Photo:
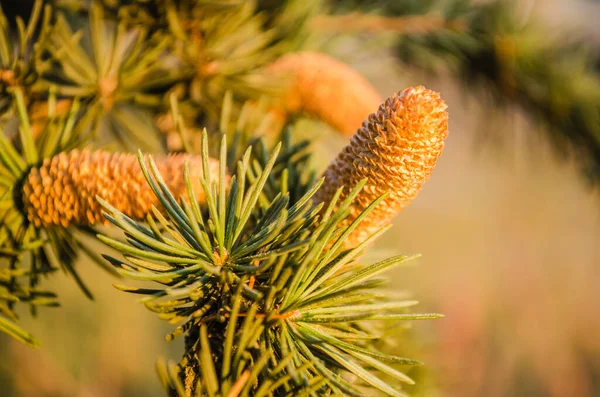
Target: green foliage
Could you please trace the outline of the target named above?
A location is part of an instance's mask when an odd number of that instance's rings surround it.
[[[14,40],[14,31],[0,6],[0,115],[10,108],[12,96],[12,87],[19,86],[28,92],[39,77],[39,71],[48,67],[42,56],[44,44],[50,28],[49,23],[50,12],[48,7],[42,8],[42,1],[37,1],[26,25],[21,18],[16,18],[15,22],[18,39]]]
[[[150,35],[145,28],[127,26],[126,21],[105,19],[103,7],[92,5],[88,14],[88,20],[85,28],[74,32],[67,20],[68,16],[61,12],[57,14],[47,49],[55,65],[43,75],[42,87],[47,84],[56,84],[58,94],[67,98],[80,97],[86,107],[85,117],[81,121],[82,125],[89,125],[102,136],[108,135],[126,147],[140,147],[150,150],[161,149],[158,131],[153,125],[149,108],[161,106],[164,91],[181,78],[181,72],[169,66],[169,58],[164,56],[169,46],[169,38],[165,36]]]
[[[0,104],[0,115],[15,109],[13,92],[18,86],[24,97],[24,102],[29,106],[31,96],[40,79],[40,74],[52,66],[50,61],[44,55],[45,47],[52,30],[51,20],[52,16],[51,6],[44,6],[42,1],[34,1],[27,24],[19,15],[13,20],[9,20],[4,13],[4,9],[0,8]],[[47,90],[43,94],[47,98]]]
[[[95,235],[95,231],[90,227],[53,228],[35,228],[24,216],[20,188],[29,169],[55,154],[85,145],[101,146],[107,144],[160,152],[164,150],[164,139],[156,125],[156,118],[166,113],[176,97],[183,118],[195,122],[216,123],[226,91],[231,90],[237,99],[255,98],[275,88],[277,83],[263,79],[258,69],[282,54],[301,45],[306,38],[306,31],[300,28],[317,8],[313,2],[294,1],[272,13],[259,13],[255,2],[225,1],[131,1],[121,10],[115,2],[80,2],[35,0],[26,24],[19,16],[13,21],[0,12],[0,122],[1,126],[0,181],[0,312],[3,330],[29,342],[34,340],[23,331],[17,333],[15,305],[18,301],[31,303],[33,313],[39,305],[58,305],[55,294],[38,288],[41,279],[58,269],[63,269],[73,277],[88,297],[93,296],[75,271],[75,260],[80,253],[101,264],[105,264],[84,242],[82,235]],[[229,113],[238,111],[238,103],[230,103]],[[286,166],[279,165],[274,175],[279,175]]]
[[[27,26],[19,17],[14,25],[2,14],[0,21],[0,90],[8,94],[16,85],[26,88],[26,106],[46,102],[49,87],[55,87],[58,98],[70,101],[78,98],[86,114],[79,123],[97,136],[96,145],[115,144],[130,149],[141,149],[156,152],[164,149],[164,139],[156,125],[156,118],[168,112],[172,93],[179,99],[184,117],[196,124],[217,123],[224,94],[230,90],[238,101],[276,93],[279,83],[264,76],[261,68],[283,54],[300,48],[309,37],[305,22],[320,9],[315,1],[293,0],[271,12],[261,12],[254,1],[211,0],[207,1],[80,1],[56,0],[44,6],[42,0],[36,0],[33,5]],[[10,97],[5,95],[0,103],[0,113],[11,108]],[[12,39],[16,33],[19,39],[15,46]]]
[[[39,287],[44,276],[61,269],[70,274],[88,297],[92,296],[75,270],[75,260],[80,253],[127,278],[155,283],[143,288],[118,285],[121,290],[140,295],[145,306],[177,327],[166,337],[168,341],[185,335],[186,354],[178,364],[159,363],[158,370],[165,388],[173,395],[242,396],[253,395],[380,395],[403,396],[400,384],[414,383],[404,372],[421,362],[376,350],[391,322],[437,318],[438,314],[412,314],[413,300],[397,299],[383,288],[382,272],[406,264],[410,257],[401,256],[364,266],[359,257],[384,229],[349,250],[342,243],[384,196],[375,201],[350,226],[342,226],[364,181],[342,202],[314,203],[312,197],[324,181],[315,182],[305,142],[293,142],[288,129],[274,149],[256,136],[269,128],[259,117],[261,101],[241,107],[240,102],[275,93],[279,84],[262,76],[261,68],[287,52],[299,48],[309,37],[305,22],[320,9],[314,1],[295,0],[273,6],[265,2],[225,0],[175,1],[54,1],[45,6],[37,0],[27,25],[17,20],[18,41],[13,49],[11,23],[0,17],[1,107],[3,133],[0,137],[0,330],[32,346],[39,341],[17,325],[16,303],[25,301],[32,308],[58,305],[57,295]],[[36,227],[25,218],[21,189],[28,172],[45,159],[77,147],[117,142],[121,146],[161,151],[164,143],[155,122],[170,109],[175,128],[186,139],[184,120],[214,126],[220,122],[219,178],[208,174],[209,144],[205,129],[201,142],[205,174],[193,182],[186,167],[187,197],[173,197],[150,157],[147,164],[139,154],[141,168],[160,205],[143,223],[132,220],[98,197],[106,210],[106,217],[126,239],[102,234],[97,238],[123,255],[106,254],[103,261],[86,244],[84,234],[97,234],[92,227]],[[207,200],[199,203],[191,186],[200,183]],[[39,121],[30,117],[39,107],[48,109]]]
[[[193,192],[188,168],[185,173],[189,197],[173,197],[162,180],[152,160],[146,165],[140,152],[139,158],[146,178],[165,211],[155,211],[145,224],[133,221],[103,201],[107,219],[124,232],[126,243],[100,234],[101,241],[123,253],[123,260],[105,254],[106,259],[126,278],[155,282],[157,286],[140,288],[117,285],[120,290],[144,296],[141,300],[147,308],[177,326],[167,340],[186,334],[186,354],[178,366],[158,363],[165,388],[178,395],[228,396],[234,389],[239,396],[326,394],[364,395],[365,389],[402,397],[397,382],[413,382],[394,365],[411,366],[421,362],[373,350],[373,344],[380,339],[381,328],[385,322],[437,318],[438,314],[414,314],[406,312],[416,301],[395,300],[380,288],[386,281],[377,276],[390,269],[405,264],[411,257],[399,256],[366,267],[356,261],[383,229],[351,250],[342,248],[342,243],[381,199],[377,200],[348,227],[338,226],[349,214],[352,201],[365,183],[359,184],[344,202],[314,204],[311,199],[323,180],[308,188],[294,201],[283,183],[269,184],[282,146],[277,146],[265,162],[253,161],[251,148],[240,159],[228,187],[226,175],[227,149],[225,135],[220,152],[221,174],[215,182],[207,172],[199,181],[206,195],[206,205],[199,206]],[[203,158],[208,159],[207,133],[203,137]],[[299,150],[293,148],[282,157],[292,157]],[[354,375],[357,380],[351,382],[345,373]]]

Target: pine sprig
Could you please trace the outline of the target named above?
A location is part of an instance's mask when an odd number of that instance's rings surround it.
[[[253,161],[251,148],[244,153],[227,189],[224,167],[217,181],[205,173],[200,179],[207,199],[201,208],[190,189],[187,197],[174,197],[166,187],[152,160],[146,163],[140,152],[139,157],[146,179],[164,208],[164,216],[158,211],[143,224],[126,217],[100,198],[106,209],[106,218],[124,232],[126,243],[99,234],[101,241],[121,252],[124,259],[104,255],[124,277],[156,282],[156,288],[136,288],[118,285],[119,289],[144,296],[141,301],[161,318],[177,326],[167,340],[186,334],[186,354],[178,365],[160,363],[158,368],[163,384],[174,395],[197,395],[220,396],[328,394],[360,395],[366,389],[394,396],[404,395],[381,378],[385,375],[403,383],[412,381],[394,365],[420,365],[418,361],[374,351],[371,346],[381,337],[374,331],[387,321],[414,320],[440,317],[436,314],[416,315],[406,311],[415,301],[394,301],[379,289],[378,275],[411,259],[403,255],[368,266],[358,265],[356,261],[367,245],[385,230],[380,230],[355,247],[346,250],[341,243],[360,223],[362,216],[347,225],[342,225],[365,182],[360,183],[341,203],[332,202],[323,213],[322,204],[314,205],[311,199],[323,181],[307,189],[301,197],[291,202],[289,192],[268,193],[266,188],[281,149],[279,144],[270,154],[263,168]],[[222,140],[220,164],[227,164],[226,139]],[[352,373],[360,380],[352,383],[344,378],[343,373]],[[208,158],[207,133],[203,137],[203,157]],[[382,197],[365,210],[365,216],[376,207]],[[193,185],[186,168],[186,184]]]
[[[291,1],[271,12],[262,12],[255,1],[160,1],[155,2],[137,1],[119,2],[120,8],[112,2],[82,2],[58,1],[55,6],[59,11],[54,26],[54,34],[47,49],[56,65],[45,74],[45,79],[58,86],[61,94],[70,97],[77,95],[83,97],[90,108],[85,121],[94,130],[100,130],[100,136],[110,135],[127,148],[157,151],[158,141],[164,141],[156,132],[157,127],[166,137],[167,149],[181,150],[186,147],[171,132],[177,128],[168,112],[173,96],[179,100],[180,110],[188,125],[216,125],[220,115],[223,99],[227,92],[234,92],[237,107],[247,99],[274,95],[282,83],[265,75],[263,67],[287,52],[299,49],[308,38],[307,21],[320,9],[316,2],[300,0]],[[72,26],[84,25],[82,29],[73,32]]]
[[[156,129],[152,123],[152,109],[162,106],[162,92],[168,89],[181,77],[180,69],[172,67],[169,62],[168,50],[170,42],[168,37],[148,34],[146,29],[138,27],[127,27],[121,19],[111,20],[105,18],[104,9],[93,3],[87,16],[87,28],[73,32],[66,15],[58,12],[47,50],[57,66],[44,74],[45,80],[57,86],[58,94],[71,98],[77,96],[83,100],[87,108],[86,117],[80,122],[102,136],[110,135],[125,147],[140,147],[154,151],[162,147]]]
[[[42,0],[36,0],[33,4],[30,17],[26,24],[20,16],[14,21],[9,21],[0,6],[0,115],[11,108],[11,94],[17,86],[24,92],[26,102],[29,103],[29,96],[35,85],[39,82],[41,74],[50,67],[49,63],[43,56],[44,50],[51,28],[50,20],[51,16],[51,9],[49,5],[44,6]],[[15,22],[16,30],[11,26],[11,22]]]
[[[258,12],[256,2],[251,1],[245,2],[190,2],[166,3],[164,11],[160,14],[167,17],[168,34],[174,37],[174,53],[181,63],[189,78],[182,98],[187,98],[192,105],[199,108],[213,120],[217,120],[221,113],[220,108],[226,92],[232,91],[238,100],[256,99],[261,95],[273,95],[278,90],[278,84],[259,70],[285,53],[297,49],[306,39],[306,30],[305,23],[317,7],[314,2],[294,1],[287,2],[270,20],[264,13]],[[290,29],[289,21],[293,18],[296,29]],[[302,6],[302,2],[311,4]]]

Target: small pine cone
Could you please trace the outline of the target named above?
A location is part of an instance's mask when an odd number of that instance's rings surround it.
[[[382,100],[380,95],[365,78],[347,65],[326,55],[312,52],[302,52],[285,55],[267,68],[267,73],[289,79],[289,84],[284,91],[281,105],[288,114],[306,113],[312,117],[322,120],[346,136],[351,136],[371,112],[378,107]]]
[[[345,242],[345,246],[352,247],[357,245],[379,229],[389,224],[394,217],[417,196],[423,185],[428,179],[444,146],[444,141],[448,133],[448,116],[445,103],[436,92],[419,86],[414,88],[409,88],[387,99],[379,108],[377,112],[370,115],[356,132],[351,141],[330,165],[324,174],[325,182],[315,196],[314,201],[329,203],[338,188],[343,187],[340,201],[345,198],[356,184],[363,179],[368,178],[368,182],[355,199],[350,216],[344,221],[346,226],[350,223],[377,198],[385,192],[389,194],[356,228]]]
[[[104,151],[76,150],[68,153],[62,153],[44,160],[41,166],[31,169],[25,180],[22,188],[24,208],[29,220],[38,227],[100,224],[107,222],[102,214],[103,208],[96,199],[98,195],[126,215],[137,220],[142,220],[150,213],[152,206],[160,207],[157,199],[144,177],[136,155],[129,153],[112,153]],[[199,201],[203,201],[205,196],[198,180],[202,172],[202,158],[197,155],[178,154],[155,159],[158,170],[175,198],[187,197],[184,175],[184,162],[188,159],[191,180],[195,182],[193,186],[196,197]],[[214,159],[209,159],[210,172],[216,179],[219,173],[219,162]]]

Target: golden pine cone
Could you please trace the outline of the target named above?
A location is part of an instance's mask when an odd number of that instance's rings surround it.
[[[370,115],[356,132],[350,142],[324,172],[325,182],[315,196],[313,201],[329,203],[338,188],[343,187],[340,203],[362,179],[368,178],[367,183],[355,199],[349,217],[344,221],[346,226],[351,222],[378,197],[388,191],[388,196],[362,221],[345,242],[345,246],[353,247],[381,228],[389,224],[396,215],[416,197],[434,169],[437,159],[441,155],[448,132],[448,116],[445,102],[441,99],[439,94],[424,87],[420,86],[413,88],[409,88],[387,99],[379,108],[377,112]]]
[[[37,226],[53,226],[86,225],[107,223],[102,214],[103,208],[96,199],[97,194],[124,214],[136,220],[143,220],[150,212],[153,205],[159,207],[159,202],[144,177],[136,155],[129,153],[112,153],[104,151],[75,150],[68,153],[62,153],[44,160],[42,166],[32,168],[25,180],[22,188],[24,209],[29,220]],[[198,180],[202,172],[202,158],[198,155],[177,154],[155,159],[156,165],[172,194],[177,198],[181,196],[187,197],[184,176],[184,162],[188,160],[195,196],[199,201],[203,201],[205,196]],[[215,180],[219,173],[219,162],[214,159],[209,159],[210,172]]]
[[[325,122],[345,135],[350,136],[360,127],[362,122],[382,101],[381,97],[371,84],[362,76],[347,65],[326,55],[314,52],[300,52],[285,55],[276,61],[267,68],[267,73],[276,76],[289,79],[286,88],[283,93],[280,106],[289,114],[305,113]]]

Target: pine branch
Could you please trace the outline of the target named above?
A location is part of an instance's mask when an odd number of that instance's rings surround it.
[[[27,29],[28,35],[22,37],[29,43],[36,37],[33,68],[0,68],[0,79],[12,85],[24,79],[13,73],[18,69],[19,73],[32,69],[36,73],[30,73],[36,84],[27,101],[28,106],[43,106],[48,90],[54,86],[60,99],[68,102],[78,97],[87,110],[80,124],[99,137],[97,144],[117,142],[121,147],[157,152],[164,145],[154,122],[168,114],[172,94],[178,99],[191,125],[210,125],[218,120],[225,92],[232,92],[239,106],[247,99],[275,93],[278,83],[262,74],[262,68],[287,52],[298,49],[309,36],[306,23],[319,8],[316,3],[299,0],[290,1],[272,12],[261,12],[254,2],[226,1],[163,1],[151,2],[134,0],[124,2],[104,1],[84,2],[54,1],[44,9],[44,26],[39,29],[44,35],[31,35],[32,29]],[[42,1],[31,11],[30,23],[33,28],[38,25]],[[6,20],[2,25],[7,43],[14,32]]]
[[[339,186],[337,195],[327,203],[313,204],[313,197],[327,180],[306,186],[301,196],[292,199],[280,177],[274,177],[282,145],[278,144],[269,155],[248,149],[237,163],[237,170],[227,180],[228,148],[226,135],[223,135],[219,159],[220,171],[217,178],[205,171],[197,178],[207,200],[202,204],[198,203],[188,163],[184,172],[187,189],[185,194],[171,192],[151,157],[138,156],[146,180],[164,209],[164,215],[157,211],[143,223],[133,220],[99,197],[108,220],[125,234],[126,242],[103,235],[98,236],[105,244],[121,252],[122,258],[104,255],[123,277],[154,282],[152,287],[131,287],[116,284],[117,289],[140,295],[145,306],[177,327],[165,338],[170,341],[185,334],[186,352],[179,364],[160,362],[157,367],[162,383],[172,396],[249,396],[316,394],[360,395],[378,393],[393,396],[403,396],[398,382],[412,383],[411,379],[394,366],[421,365],[419,361],[376,351],[373,344],[381,339],[380,332],[385,323],[436,318],[439,314],[414,314],[407,311],[416,301],[396,300],[379,289],[381,281],[377,276],[412,259],[401,255],[365,267],[356,260],[372,242],[386,230],[361,221],[375,215],[379,204],[392,207],[385,194],[375,198],[366,178],[354,186]],[[436,123],[438,113],[445,110],[435,97],[431,97],[432,106],[426,105],[428,91],[414,89],[398,99],[391,98],[381,109],[389,120],[402,120],[402,111],[413,112],[411,93],[419,107],[419,94],[423,94],[422,113],[431,112],[431,121],[412,131],[409,123],[396,128],[410,138],[399,143],[408,150],[418,139],[437,140],[426,133],[444,135],[446,123],[443,117]],[[206,162],[209,158],[208,135],[203,133],[201,158]],[[358,199],[364,192],[376,200],[365,208]],[[365,227],[351,245],[343,244],[346,238]],[[422,147],[435,158],[440,148]],[[347,381],[343,373],[353,374],[358,381]],[[392,105],[402,99],[405,105]],[[288,159],[280,164],[295,164]]]
[[[321,15],[315,18],[311,21],[311,25],[325,33],[366,33],[371,34],[392,32],[402,34],[424,34],[446,30],[463,31],[467,27],[461,19],[449,19],[436,13],[428,15],[417,15],[393,17],[382,15],[375,15],[356,12],[346,14],[340,15]]]
[[[158,371],[164,386],[173,395],[241,396],[340,395],[403,395],[401,385],[414,383],[401,369],[421,362],[377,350],[387,327],[398,322],[438,318],[438,314],[412,314],[415,301],[396,298],[381,289],[383,272],[407,264],[412,257],[399,256],[366,266],[357,259],[387,229],[392,216],[417,194],[440,154],[447,128],[445,108],[437,95],[418,87],[390,100],[365,121],[346,150],[320,181],[315,182],[306,142],[293,142],[288,128],[274,149],[256,135],[277,130],[258,110],[282,93],[281,79],[267,71],[278,66],[290,77],[303,105],[285,112],[304,112],[322,119],[347,134],[355,129],[380,98],[364,80],[346,66],[318,54],[287,54],[300,48],[309,35],[308,22],[319,8],[314,2],[295,0],[269,7],[265,2],[215,1],[116,1],[73,2],[61,0],[43,10],[38,0],[27,29],[21,21],[20,50],[9,57],[0,37],[0,53],[7,96],[5,121],[18,116],[17,129],[6,123],[0,146],[0,330],[32,346],[38,341],[18,326],[17,303],[24,302],[33,308],[58,305],[58,296],[40,288],[42,278],[61,268],[68,272],[89,298],[91,294],[75,268],[75,259],[81,254],[122,276],[153,283],[143,287],[115,286],[126,292],[141,295],[145,306],[176,327],[165,339],[185,336],[185,354],[178,364],[159,362]],[[163,129],[178,137],[186,154],[168,157],[81,150],[84,145],[101,145],[103,137],[126,146],[156,146],[163,138],[156,134],[158,120],[164,121]],[[101,258],[85,244],[85,236],[98,232],[92,227],[104,221],[125,236],[97,235],[112,251]],[[207,122],[222,138],[217,161],[211,156],[208,133],[197,126]],[[374,175],[381,170],[390,179],[383,182]],[[24,64],[31,69],[22,75],[15,72]],[[306,84],[324,88],[311,93]],[[398,144],[389,152],[385,140]],[[13,32],[6,27],[3,41]],[[413,110],[420,120],[409,119]]]
[[[86,28],[77,32],[73,32],[65,14],[59,13],[53,27],[53,32],[47,50],[58,67],[53,68],[44,74],[45,82],[57,86],[57,93],[62,96],[82,98],[87,108],[86,117],[80,123],[86,125],[101,136],[109,135],[126,147],[140,147],[155,151],[161,148],[157,133],[151,122],[153,109],[162,105],[162,91],[167,90],[181,78],[181,70],[170,64],[168,55],[169,37],[149,36],[144,29],[137,27],[127,27],[122,20],[111,21],[105,18],[103,8],[94,4],[89,12]],[[84,44],[91,41],[91,48],[86,48]]]
[[[49,35],[51,10],[49,6],[44,6],[42,0],[32,1],[32,8],[27,23],[19,16],[9,22],[0,6],[0,114],[10,110],[12,106],[11,100],[14,89],[18,87],[25,94],[25,99],[28,103],[33,88],[39,81],[39,75],[50,66],[43,58],[43,48]]]

